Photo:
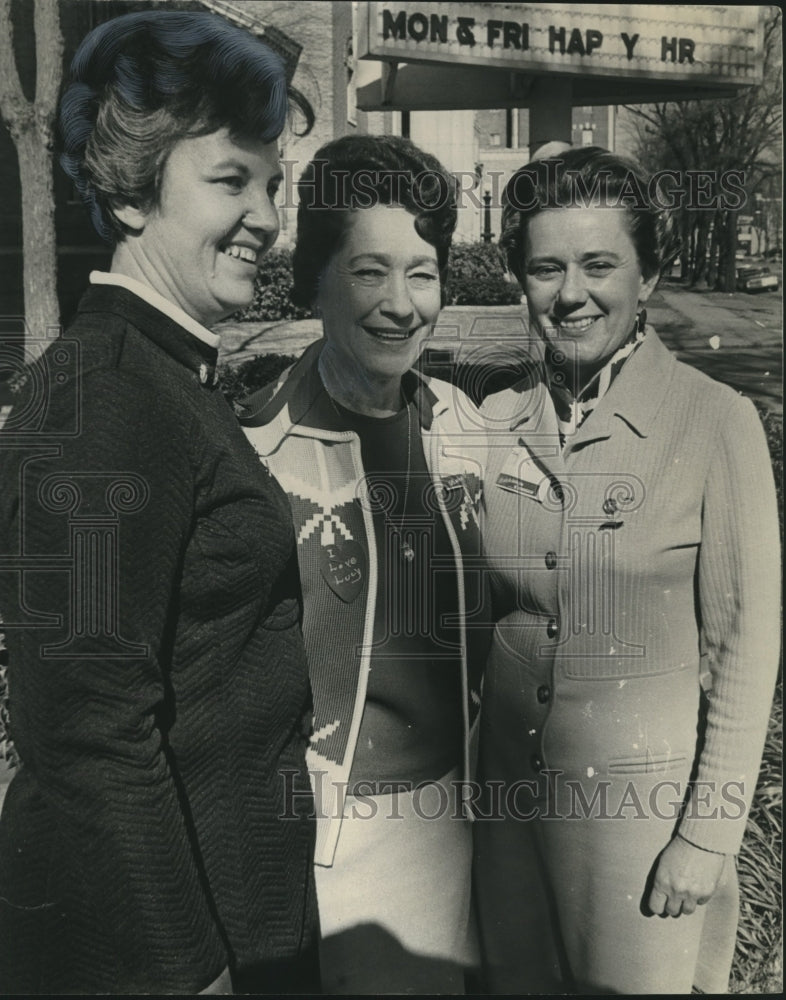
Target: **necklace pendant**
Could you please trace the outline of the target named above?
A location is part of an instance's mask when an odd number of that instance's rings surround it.
[[[409,541],[403,541],[401,547],[401,552],[403,556],[406,561],[410,562],[414,561],[415,557],[415,553]]]

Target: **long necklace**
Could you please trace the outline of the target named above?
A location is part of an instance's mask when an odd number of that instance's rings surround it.
[[[415,553],[409,540],[403,537],[403,528],[406,517],[410,484],[411,466],[411,416],[409,403],[405,399],[407,418],[407,469],[406,473],[404,497],[400,522],[397,528],[395,524],[391,525],[398,535],[401,554],[407,562],[413,562],[415,558]],[[383,514],[387,523],[391,524],[386,512],[383,507]]]
[[[415,558],[415,552],[409,540],[404,537],[403,530],[406,517],[410,485],[411,471],[411,460],[412,436],[410,404],[405,400],[407,419],[407,462],[404,495],[401,518],[398,525],[390,518],[383,505],[381,510],[386,523],[395,534],[399,542],[400,553],[407,562],[413,562]],[[346,422],[331,394],[325,390],[328,398],[336,414],[342,423]]]

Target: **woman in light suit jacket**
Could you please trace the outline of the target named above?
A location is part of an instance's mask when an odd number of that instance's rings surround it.
[[[759,767],[778,660],[778,535],[775,500],[766,443],[754,406],[731,389],[676,361],[646,322],[643,307],[674,250],[668,219],[647,198],[647,179],[632,165],[598,148],[576,149],[518,170],[506,188],[502,245],[527,294],[533,337],[531,371],[518,385],[488,399],[484,407],[492,442],[487,470],[488,550],[492,565],[498,623],[486,675],[481,722],[481,768],[489,794],[476,833],[476,880],[488,988],[493,992],[656,992],[726,991],[738,914],[735,863]]]

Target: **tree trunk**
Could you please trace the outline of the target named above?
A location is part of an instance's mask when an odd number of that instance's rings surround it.
[[[717,210],[713,218],[709,258],[707,270],[707,286],[717,289],[720,263],[720,249],[722,245],[724,220],[722,210]]]
[[[708,262],[707,259],[707,246],[708,240],[709,220],[706,213],[698,212],[696,222],[695,257],[693,271],[690,285],[695,286],[706,274]]]
[[[17,149],[22,196],[24,314],[27,326],[26,339],[29,355],[36,356],[57,333],[59,325],[59,310],[56,291],[56,235],[55,228],[52,141],[58,94],[62,73],[63,41],[59,18],[58,0],[34,0],[35,62],[35,100],[31,102],[25,97],[16,68],[13,32],[14,27],[10,0],[0,0],[0,112]]]
[[[679,258],[680,264],[680,280],[683,282],[689,282],[692,266],[693,244],[692,230],[689,217],[687,212],[683,210],[680,214],[681,246],[681,250]]]
[[[41,136],[39,128],[33,128],[19,135],[16,141],[22,185],[23,264],[24,306],[27,349],[36,357],[59,332],[59,309],[56,287],[57,264],[56,259],[55,212],[52,155],[48,138]]]
[[[738,211],[728,210],[725,214],[725,224],[721,246],[721,265],[719,275],[719,289],[725,292],[734,292],[736,284],[735,278],[736,264],[737,238],[737,225]]]

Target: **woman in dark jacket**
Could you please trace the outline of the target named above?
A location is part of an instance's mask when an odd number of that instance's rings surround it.
[[[282,63],[263,43],[212,15],[146,11],[105,23],[90,34],[75,56],[60,114],[65,168],[77,186],[100,233],[114,244],[110,274],[94,273],[73,325],[31,372],[40,406],[8,418],[0,447],[0,536],[5,565],[0,591],[9,649],[10,725],[21,765],[9,788],[0,825],[0,977],[3,993],[288,991],[310,988],[316,916],[312,871],[314,835],[304,749],[310,725],[310,694],[301,632],[297,564],[287,498],[258,461],[215,383],[218,338],[207,327],[251,302],[257,262],[279,233],[274,199],[281,177],[276,143],[287,121],[288,92]]]

